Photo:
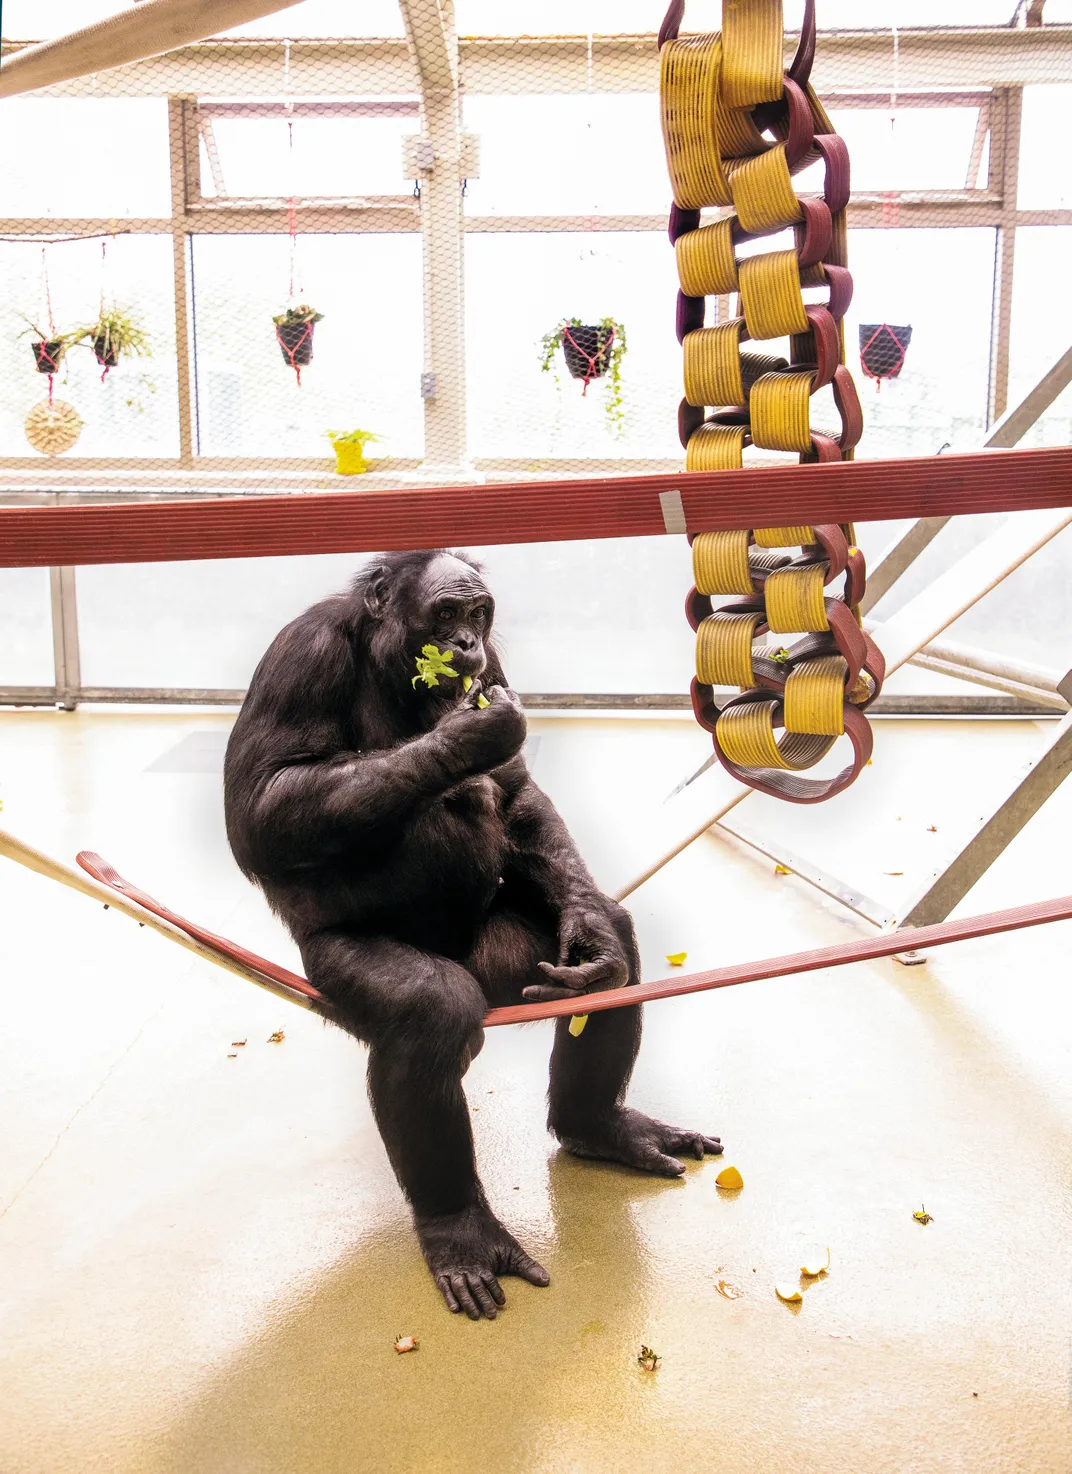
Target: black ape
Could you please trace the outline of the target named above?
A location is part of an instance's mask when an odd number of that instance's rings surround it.
[[[526,720],[488,641],[495,605],[476,567],[460,555],[437,551],[389,555],[360,574],[349,592],[316,605],[280,633],[259,665],[228,745],[224,780],[228,837],[239,864],[261,887],[298,942],[309,978],[327,997],[326,1016],[370,1046],[368,1082],[375,1115],[394,1170],[411,1204],[424,1257],[451,1310],[492,1317],[504,1300],[496,1275],[517,1274],[540,1286],[549,1278],[491,1213],[478,1176],[461,1079],[483,1043],[482,1018],[488,1003],[581,996],[585,990],[630,984],[639,979],[636,947],[629,913],[599,891],[550,801],[532,782],[521,754]],[[719,1140],[659,1123],[622,1104],[641,1036],[640,1008],[595,1013],[579,1038],[559,1019],[550,1069],[550,1128],[569,1151],[673,1177],[685,1168],[667,1152],[719,1153]],[[417,657],[428,642],[451,653],[459,677],[413,688]]]

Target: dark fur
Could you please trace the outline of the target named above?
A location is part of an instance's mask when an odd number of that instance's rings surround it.
[[[533,783],[521,754],[527,726],[489,639],[494,606],[476,567],[467,557],[436,552],[391,554],[361,572],[348,593],[320,602],[282,631],[259,664],[229,743],[225,768],[226,829],[238,864],[260,886],[299,944],[309,978],[329,999],[323,1013],[370,1046],[368,1082],[376,1118],[395,1172],[411,1204],[424,1255],[451,1309],[492,1316],[504,1300],[495,1275],[515,1272],[540,1285],[548,1278],[490,1212],[477,1173],[462,1077],[483,1042],[482,1017],[488,1003],[574,995],[638,980],[637,953],[629,914],[599,891],[551,802]],[[668,1152],[721,1150],[717,1140],[660,1124],[622,1105],[640,1038],[639,1007],[594,1014],[579,1039],[558,1023],[550,1071],[550,1128],[571,1151],[674,1176],[685,1169]],[[456,668],[474,680],[467,696],[460,680],[414,691],[415,658],[428,641],[453,650]],[[453,607],[453,623],[436,622]],[[476,709],[481,690],[491,705]]]

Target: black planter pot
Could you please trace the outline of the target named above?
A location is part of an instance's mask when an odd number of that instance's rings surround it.
[[[577,379],[588,380],[602,377],[607,373],[610,362],[610,352],[614,333],[597,325],[569,326],[563,329],[562,346],[566,364],[571,376]]]
[[[93,348],[98,364],[106,368],[113,368],[118,366],[120,356],[118,348],[111,343],[104,335],[93,339]]]
[[[34,341],[31,345],[33,350],[37,372],[44,374],[51,374],[55,373],[64,354],[66,346],[62,339]]]
[[[311,362],[313,354],[313,321],[275,324],[276,336],[285,362],[292,367],[303,367]]]
[[[912,337],[912,327],[908,325],[872,324],[859,325],[859,345],[862,368],[866,376],[879,380],[897,377],[903,365],[906,352]]]

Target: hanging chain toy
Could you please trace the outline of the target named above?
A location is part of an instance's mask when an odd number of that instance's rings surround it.
[[[807,0],[797,56],[783,75],[783,0],[724,0],[722,33],[678,37],[685,0],[673,0],[660,31],[662,128],[674,197],[669,226],[679,277],[676,332],[683,347],[685,396],[679,409],[679,430],[689,472],[741,468],[745,447],[797,453],[801,463],[850,460],[862,433],[860,402],[844,359],[844,317],[853,293],[847,258],[848,152],[809,82],[815,44],[814,0]],[[692,540],[694,584],[687,601],[687,617],[697,635],[697,673],[692,685],[693,709],[723,765],[739,780],[761,791],[799,803],[817,802],[847,788],[870,758],[873,734],[862,712],[880,694],[884,659],[859,622],[866,567],[850,524],[782,526],[696,534]],[[796,776],[822,759],[842,734],[852,741],[853,761],[833,778],[807,779]],[[840,420],[837,435],[811,428],[811,397],[829,385]],[[737,258],[735,246],[792,229],[795,247]],[[822,196],[797,196],[791,176],[820,160],[826,171]],[[706,328],[706,297],[737,294],[736,315]],[[790,359],[744,351],[745,343],[788,337]],[[803,635],[789,646],[754,644],[764,636]],[[716,706],[713,686],[738,686],[740,693]],[[729,207],[713,224],[701,224],[703,207]],[[826,302],[804,302],[807,288],[826,288]]]

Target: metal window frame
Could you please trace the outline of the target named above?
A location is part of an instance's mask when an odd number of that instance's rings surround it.
[[[655,92],[657,65],[649,36],[458,38],[442,0],[401,0],[406,38],[347,40],[214,40],[43,90],[41,96],[92,97],[167,96],[171,208],[168,218],[0,220],[0,235],[18,239],[114,232],[172,236],[179,454],[177,458],[67,458],[61,470],[64,485],[93,495],[101,474],[130,476],[130,495],[153,495],[152,485],[224,469],[198,454],[195,320],[191,264],[194,237],[201,234],[287,233],[289,202],[203,196],[200,144],[214,117],[412,115],[419,107],[423,129],[438,135],[438,153],[457,154],[461,89],[471,95],[553,91]],[[1038,26],[1022,30],[999,27],[901,31],[898,108],[980,107],[964,190],[855,193],[849,207],[850,228],[990,227],[995,229],[995,268],[987,413],[989,425],[1002,418],[1008,395],[1016,232],[1020,225],[1072,225],[1072,210],[1020,211],[1017,202],[1022,86],[1072,74],[1072,26]],[[418,201],[407,195],[293,203],[299,232],[425,234],[426,300],[443,296],[429,291],[428,262],[445,251],[460,262],[464,234],[664,230],[664,216],[463,216],[457,171],[434,170]],[[816,82],[828,106],[886,110],[891,95],[874,90],[874,77],[885,75],[889,32],[826,32]],[[80,700],[122,699],[123,688],[83,688],[79,677],[76,572],[62,568],[51,573],[57,703],[70,710]],[[448,407],[434,398],[426,401],[426,471],[476,476],[466,458],[463,366],[451,364],[463,387]],[[239,473],[230,494],[308,483],[327,472],[331,462],[314,458],[250,462],[245,472],[233,457],[225,465]],[[426,326],[428,371],[435,374],[435,343],[464,344],[461,282]],[[0,458],[0,495],[32,496],[43,472],[40,458]],[[974,188],[988,132],[991,142],[986,187]],[[380,473],[409,472],[413,461],[384,461]],[[284,104],[280,83],[286,56],[291,87]],[[600,462],[572,461],[563,470],[597,469]],[[28,43],[10,42],[2,48],[7,55]],[[238,91],[242,102],[213,100]],[[198,692],[212,701],[235,694]],[[341,95],[329,97],[334,74]]]

